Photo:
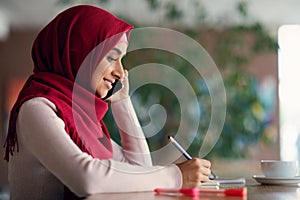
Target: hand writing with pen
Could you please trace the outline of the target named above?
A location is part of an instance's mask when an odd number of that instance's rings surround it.
[[[196,158],[192,158],[177,142],[172,136],[169,136],[169,141],[186,157],[187,161],[178,164],[176,165],[180,168],[182,175],[182,188],[187,188],[200,187],[202,182],[209,182],[217,177],[215,175],[210,169],[211,165],[210,161],[204,159]]]

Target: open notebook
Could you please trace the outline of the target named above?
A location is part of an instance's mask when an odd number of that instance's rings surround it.
[[[246,185],[246,181],[245,178],[217,178],[212,181],[219,183],[221,188],[230,188],[235,187],[233,188],[239,187],[243,187]]]
[[[246,185],[246,181],[245,178],[216,178],[211,182],[201,183],[203,184],[199,187],[202,189],[214,189],[225,188],[229,188],[244,187]]]

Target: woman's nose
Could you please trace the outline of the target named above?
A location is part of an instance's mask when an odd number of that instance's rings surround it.
[[[123,79],[124,77],[124,71],[123,66],[121,61],[120,61],[116,62],[116,63],[115,67],[113,71],[113,75],[118,79]]]

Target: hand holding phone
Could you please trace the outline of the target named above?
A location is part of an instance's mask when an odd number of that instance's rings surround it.
[[[119,91],[123,88],[123,84],[118,80],[116,80],[112,85],[112,89],[109,90],[107,94],[103,99],[104,100],[108,99],[109,98],[114,94]]]

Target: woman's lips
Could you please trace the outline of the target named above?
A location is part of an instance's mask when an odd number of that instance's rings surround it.
[[[105,86],[110,90],[111,88],[112,90],[112,87],[113,81],[106,79],[104,79]]]

